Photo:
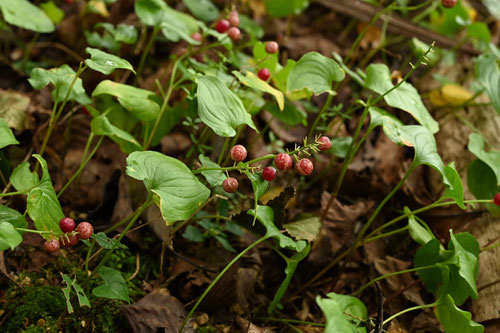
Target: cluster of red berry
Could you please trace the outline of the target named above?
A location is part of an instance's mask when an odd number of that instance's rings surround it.
[[[278,43],[274,41],[266,42],[265,49],[268,54],[273,54],[277,52],[278,52],[279,47]],[[261,80],[266,81],[270,78],[270,73],[269,69],[264,67],[257,73],[258,76]]]
[[[227,19],[221,19],[216,23],[215,28],[219,33],[226,33],[230,39],[234,41],[238,41],[241,37],[241,32],[238,27],[240,23],[239,15],[237,11],[233,10],[229,14]]]
[[[284,171],[292,168],[293,162],[292,157],[286,153],[281,153],[275,156],[274,161],[276,168],[282,171]],[[314,166],[311,160],[307,158],[300,158],[295,165],[295,170],[301,175],[307,176],[312,173]],[[244,161],[247,156],[247,149],[242,145],[236,145],[231,149],[230,154],[231,158],[235,161],[240,162]],[[238,182],[236,178],[228,177],[223,181],[222,185],[224,190],[229,193],[234,193],[238,188]],[[322,151],[328,150],[331,146],[331,140],[326,136],[322,136],[316,140],[316,148]],[[264,168],[262,174],[263,179],[267,181],[272,181],[275,177],[277,172],[275,168],[269,165],[268,167]]]
[[[59,222],[60,230],[65,234],[59,238],[60,239],[55,238],[45,241],[44,248],[49,252],[53,253],[58,251],[61,246],[66,247],[70,247],[76,245],[81,238],[83,240],[88,239],[92,236],[93,232],[93,228],[91,224],[87,222],[80,222],[77,227],[74,220],[67,217],[63,217]],[[74,230],[76,225],[76,231]]]

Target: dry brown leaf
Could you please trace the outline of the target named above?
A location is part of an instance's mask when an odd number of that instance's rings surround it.
[[[274,330],[268,327],[260,327],[239,316],[236,319],[236,321],[240,327],[242,333],[270,333],[274,332]]]

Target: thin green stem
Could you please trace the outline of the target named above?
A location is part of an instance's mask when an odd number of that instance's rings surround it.
[[[375,240],[378,239],[390,236],[398,233],[403,232],[409,229],[409,227],[408,225],[401,228],[394,230],[381,234],[368,238],[363,239],[362,244],[363,245],[370,242]]]
[[[230,167],[226,167],[216,168],[218,167],[211,168],[207,168],[203,167],[192,171],[193,174],[197,174],[206,171],[215,171],[213,170],[223,171],[242,170],[254,170],[259,168],[260,167],[255,167],[237,166],[234,166]]]
[[[422,309],[429,308],[439,305],[440,301],[440,300],[437,301],[433,303],[417,306],[405,309],[391,316],[385,320],[383,321],[383,325],[387,324],[388,323],[395,318],[405,313],[413,311]]]
[[[53,234],[53,232],[51,231],[40,231],[31,229],[27,229],[23,228],[14,227],[15,230],[25,232],[40,234]]]
[[[146,47],[142,54],[138,68],[136,77],[133,84],[137,84],[138,81],[142,72],[143,67],[146,59],[157,35],[160,30],[160,28],[155,26],[146,45]]]
[[[223,146],[219,154],[217,165],[221,165],[221,163],[228,147],[229,146],[230,138],[231,137],[226,137],[225,141],[224,142]]]
[[[17,191],[15,192],[11,192],[0,194],[0,198],[5,197],[17,195],[20,195],[25,194],[29,191]]]
[[[83,152],[81,160],[81,165],[84,161],[87,154],[94,137],[95,136],[93,132],[90,132],[90,134],[87,140],[86,145]]]
[[[312,134],[313,134],[318,124],[324,113],[329,107],[333,100],[333,97],[335,97],[331,94],[329,94],[323,106],[316,117],[310,128],[307,136],[309,140],[312,138]]]
[[[496,242],[496,243],[490,245],[486,247],[481,249],[481,252],[490,250],[495,248],[500,247],[500,242]]]
[[[271,236],[266,236],[262,237],[250,245],[241,252],[228,264],[225,267],[217,276],[207,288],[199,298],[186,317],[178,331],[179,333],[183,333],[182,332],[185,326],[189,320],[193,315],[199,305],[214,286],[229,269],[234,263],[235,263],[249,251],[253,248],[266,240]]]
[[[104,138],[104,136],[101,136],[99,140],[90,154],[86,159],[80,166],[78,169],[59,192],[57,195],[58,199],[62,194],[73,181],[77,178],[88,163],[91,159],[98,149]]]

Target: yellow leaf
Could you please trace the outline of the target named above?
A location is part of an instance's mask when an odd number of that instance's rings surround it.
[[[284,96],[282,92],[276,89],[271,86],[266,82],[257,77],[254,73],[250,72],[245,72],[246,76],[242,75],[239,71],[233,71],[233,73],[238,79],[242,84],[261,91],[268,93],[272,95],[276,98],[278,105],[282,112],[284,108]]]
[[[441,93],[443,98],[447,103],[449,105],[461,105],[472,97],[472,94],[467,90],[458,85],[450,84],[441,87]]]
[[[430,90],[429,98],[431,103],[436,106],[444,106],[448,104],[446,100],[445,101],[442,95],[441,89],[436,89],[431,91]]]

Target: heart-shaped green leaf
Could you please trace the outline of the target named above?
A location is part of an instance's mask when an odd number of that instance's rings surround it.
[[[14,250],[22,241],[22,236],[16,231],[11,223],[2,221],[0,224],[0,252],[9,249]]]
[[[369,109],[370,119],[370,130],[373,130],[376,126],[381,126],[386,136],[393,142],[397,144],[404,144],[401,139],[401,135],[400,130],[404,125],[400,120],[391,114],[384,110],[377,107],[372,107]]]
[[[49,231],[57,236],[63,234],[59,227],[59,220],[64,217],[61,207],[56,194],[53,188],[46,161],[38,154],[32,155],[38,160],[42,169],[42,178],[38,183],[38,176],[30,172],[28,164],[23,164],[14,170],[10,179],[14,187],[19,191],[27,191],[27,210],[28,214],[34,222],[35,228],[40,231]],[[46,239],[52,238],[49,235],[43,234]],[[26,179],[20,179],[26,177]]]
[[[143,181],[148,191],[153,192],[155,201],[160,208],[163,217],[168,224],[174,223],[175,221],[187,219],[192,214],[207,200],[210,194],[210,190],[203,185],[191,172],[189,168],[180,161],[157,152],[149,151],[135,152],[129,155],[127,159],[127,167],[126,172],[131,177]]]
[[[25,29],[43,33],[49,33],[54,31],[55,27],[53,23],[42,10],[33,4],[26,0],[0,0],[0,8],[3,15],[3,19],[8,23]]]
[[[91,96],[98,96],[104,94],[110,95],[116,97],[121,105],[139,119],[144,121],[155,120],[159,114],[160,106],[156,102],[151,99],[155,95],[151,91],[134,87],[129,85],[117,83],[109,80],[105,80],[100,82],[93,92]]]
[[[483,326],[471,320],[471,314],[458,308],[455,304],[452,297],[449,295],[445,295],[435,308],[435,312],[436,316],[443,327],[445,333],[453,333],[457,332],[464,333],[481,333],[485,330]]]
[[[227,178],[224,174],[224,172],[220,170],[207,170],[200,173],[207,179],[207,180],[212,187],[219,186],[221,185],[223,181]],[[207,157],[200,153],[199,157],[198,157],[202,165],[202,168],[220,168],[220,166],[216,163],[212,161]]]
[[[455,167],[454,163],[449,164],[451,165],[446,166],[444,170],[446,177],[450,183],[450,186],[447,186],[444,194],[442,198],[449,198],[454,200],[460,208],[465,209],[465,206],[463,201],[464,197],[464,191],[462,181]]]
[[[132,135],[128,133],[113,125],[105,115],[99,115],[92,120],[91,125],[91,129],[94,134],[99,135],[104,135],[108,136],[115,142],[120,146],[121,150],[125,153],[131,153],[135,151],[139,151],[143,150],[142,146],[139,143]]]
[[[219,11],[217,7],[209,0],[183,0],[184,3],[188,8],[194,16],[206,22],[215,21],[219,15]]]
[[[483,85],[487,92],[496,111],[500,114],[500,69],[498,64],[499,58],[493,54],[483,54],[477,58],[475,62],[475,71],[478,78],[479,82]]]
[[[90,54],[91,58],[85,60],[85,64],[94,70],[107,75],[111,74],[115,69],[126,69],[131,71],[136,74],[132,66],[128,61],[116,56],[102,51],[98,49],[87,47],[86,49],[86,53]]]
[[[16,139],[12,131],[6,121],[2,118],[0,118],[0,149],[13,144],[19,144],[19,143]]]
[[[198,112],[201,119],[206,125],[213,129],[217,135],[227,137],[233,137],[236,133],[235,129],[242,124],[246,124],[252,128],[256,129],[255,125],[252,120],[250,115],[245,109],[241,101],[219,78],[212,76],[202,76],[197,79],[198,87],[197,91],[198,99]]]
[[[32,86],[36,89],[40,89],[45,86],[51,83],[53,84],[55,89],[52,92],[52,99],[57,102],[62,102],[66,96],[76,74],[69,66],[65,64],[60,67],[47,70],[40,68],[35,68],[31,73],[29,81]],[[77,78],[70,92],[68,100],[74,100],[81,104],[89,104],[92,102],[85,92],[81,78]]]
[[[287,94],[291,99],[308,98],[313,94],[318,95],[322,93],[327,92],[332,95],[337,94],[332,89],[332,81],[342,81],[346,74],[336,61],[330,58],[324,56],[317,52],[309,52],[300,58],[300,59],[293,67],[288,75],[287,86]]]
[[[104,285],[99,286],[94,288],[91,292],[96,296],[105,298],[122,300],[128,302],[130,301],[129,296],[129,291],[125,281],[120,272],[114,269],[104,266],[98,270],[98,273],[104,281]]]
[[[363,323],[368,317],[366,306],[357,298],[350,296],[333,293],[329,293],[326,298],[316,297],[316,302],[325,315],[326,321],[325,333],[334,333],[338,332],[347,333],[366,333],[367,331],[365,327],[361,327]]]
[[[253,73],[248,71],[243,75],[237,71],[232,72],[243,85],[271,94],[275,97],[279,107],[282,112],[284,105],[284,96],[282,92],[276,89],[271,86],[266,82],[260,79]]]
[[[423,103],[417,90],[410,84],[404,81],[399,87],[385,96],[384,99],[390,106],[401,109],[409,113],[422,125],[429,129],[432,133],[436,133],[439,129],[439,125],[431,116]],[[368,88],[382,95],[394,87],[394,85],[391,80],[391,75],[387,66],[383,64],[370,64],[366,71],[366,78],[365,83]]]
[[[490,167],[494,173],[496,177],[496,182],[497,186],[500,186],[500,150],[494,150],[486,151],[484,145],[484,138],[480,134],[476,133],[469,134],[469,139],[468,148],[478,159],[482,161]]]

